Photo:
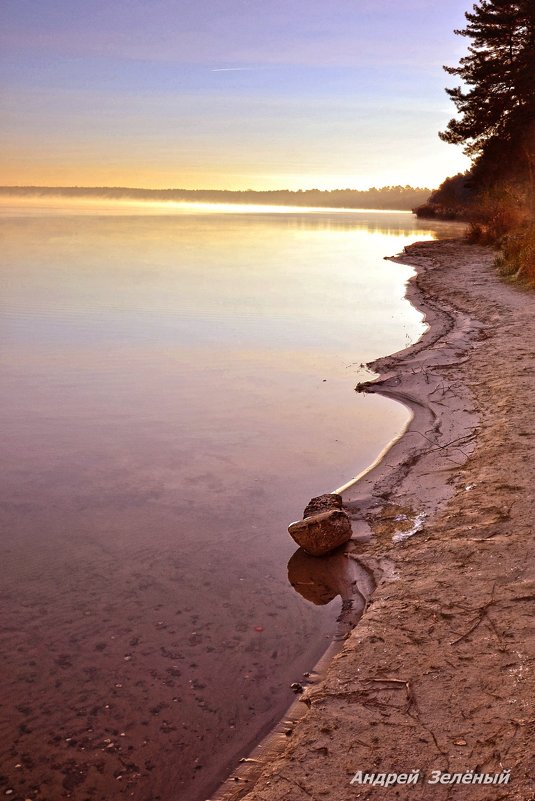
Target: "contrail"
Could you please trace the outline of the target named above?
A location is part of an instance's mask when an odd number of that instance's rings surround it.
[[[209,70],[213,72],[234,71],[249,71],[254,69],[256,68],[217,68]]]

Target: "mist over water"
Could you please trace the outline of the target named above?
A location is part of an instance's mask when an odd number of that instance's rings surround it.
[[[434,237],[437,226],[423,226],[408,213],[304,211],[253,212],[188,209],[145,214],[127,207],[72,209],[5,204],[0,217],[3,243],[0,384],[3,477],[1,493],[4,610],[14,626],[3,636],[9,680],[3,690],[12,728],[5,739],[17,753],[36,749],[51,797],[64,785],[59,765],[66,765],[65,738],[88,739],[81,752],[69,751],[81,764],[103,740],[125,734],[121,747],[135,769],[124,768],[124,782],[137,800],[151,793],[193,801],[206,797],[231,762],[280,716],[291,700],[289,684],[311,668],[332,637],[340,603],[318,608],[297,595],[287,582],[286,564],[295,549],[285,529],[313,495],[332,490],[366,467],[407,422],[406,409],[382,397],[357,395],[352,388],[368,374],[360,365],[417,340],[423,329],[421,317],[402,297],[411,269],[383,260],[414,240]],[[113,754],[101,773],[87,767],[84,787],[108,796],[116,790]]]

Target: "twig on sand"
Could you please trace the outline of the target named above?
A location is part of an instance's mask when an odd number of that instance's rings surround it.
[[[417,430],[408,431],[408,434],[413,433],[419,434],[422,437],[434,447],[429,449],[428,453],[433,453],[441,450],[445,450],[453,445],[456,450],[460,451],[468,459],[468,454],[458,445],[455,443],[463,443],[472,439],[473,439],[473,435],[463,435],[444,444],[440,444],[435,442],[424,433]],[[445,458],[457,465],[461,465],[462,463],[445,454]]]
[[[443,445],[435,442],[431,439],[425,434],[416,430],[412,430],[427,440],[433,447],[430,452],[437,450],[443,450],[457,443],[469,441],[473,439],[473,435],[462,435],[444,444]],[[469,456],[457,445],[455,449],[460,451],[467,457]]]
[[[404,712],[408,713],[413,706],[417,711],[418,708],[410,679],[382,678],[384,679],[372,679],[369,681],[376,683],[383,683],[397,685],[395,686],[384,689],[405,689],[407,696],[407,706]]]
[[[305,795],[314,800],[314,796],[308,791],[299,782],[291,778],[280,772],[278,772],[279,777],[285,780],[289,783],[299,788]]]
[[[456,644],[463,640],[476,630],[486,617],[498,640],[501,641],[501,637],[498,632],[494,623],[488,614],[488,609],[497,602],[494,597],[494,595],[496,584],[494,582],[491,593],[491,599],[486,603],[480,607],[477,613],[477,617],[472,626],[458,638],[450,642],[450,646]]]
[[[385,679],[371,679],[372,682],[385,683],[395,685],[384,689],[405,689],[407,697],[407,704],[404,711],[407,715],[418,722],[422,727],[431,737],[438,753],[445,757],[448,766],[449,768],[449,755],[440,745],[432,729],[422,721],[419,708],[417,702],[411,680],[407,679],[383,678]],[[411,710],[415,711],[411,714]]]

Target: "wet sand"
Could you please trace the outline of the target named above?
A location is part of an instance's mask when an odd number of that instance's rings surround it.
[[[401,259],[419,270],[408,291],[411,301],[425,312],[430,328],[417,345],[371,365],[383,374],[377,383],[360,389],[395,396],[415,414],[404,436],[373,471],[343,494],[360,542],[349,545],[346,557],[372,568],[378,583],[363,617],[329,665],[323,681],[303,693],[303,714],[280,727],[257,753],[257,764],[235,772],[214,799],[260,801],[347,800],[406,796],[404,786],[349,784],[356,773],[380,774],[421,772],[420,781],[409,790],[411,799],[532,800],[535,783],[533,760],[535,669],[533,506],[532,480],[535,467],[535,434],[532,409],[535,390],[533,294],[501,282],[493,268],[493,252],[457,241],[414,244]],[[510,770],[508,785],[427,784],[434,772],[495,774]]]

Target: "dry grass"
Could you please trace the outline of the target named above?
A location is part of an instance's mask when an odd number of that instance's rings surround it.
[[[496,263],[501,274],[505,277],[535,287],[535,224],[531,224],[513,230],[502,239],[501,246],[501,252]]]
[[[468,242],[494,246],[500,251],[495,264],[503,276],[511,280],[535,287],[535,226],[533,208],[533,203],[530,199],[531,192],[526,187],[510,186],[496,190],[481,197],[477,213],[470,225],[467,234]]]

